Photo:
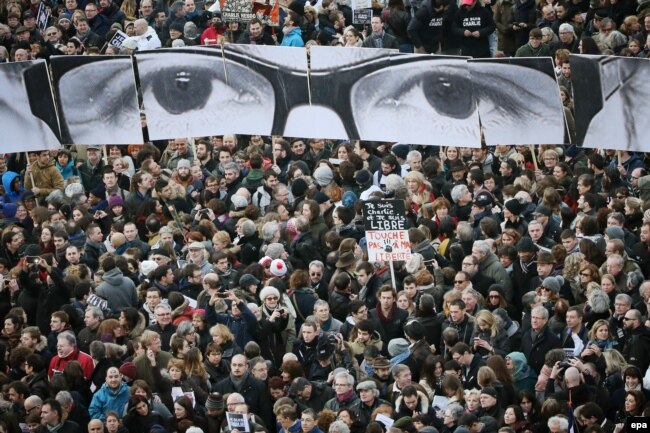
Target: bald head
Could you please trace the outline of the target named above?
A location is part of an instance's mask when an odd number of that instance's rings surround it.
[[[148,24],[146,20],[141,18],[142,19],[138,19],[134,22],[134,26],[135,34],[139,36],[143,35],[147,32],[148,28]]]
[[[93,419],[89,422],[88,427],[88,433],[102,433],[103,431],[103,426],[102,422],[98,419]]]
[[[568,388],[571,388],[579,385],[580,383],[580,373],[578,369],[574,367],[568,367],[564,375],[565,381],[565,382]]]

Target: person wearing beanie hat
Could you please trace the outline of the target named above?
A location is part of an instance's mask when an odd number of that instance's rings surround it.
[[[177,169],[184,168],[191,169],[191,164],[189,160],[187,159],[180,159],[177,164]]]
[[[135,365],[131,362],[126,362],[120,366],[119,371],[126,380],[128,384],[129,383],[133,382],[137,377],[137,369]]]
[[[489,386],[481,389],[480,399],[481,409],[481,414],[484,416],[491,416],[499,420],[503,419],[504,410],[501,406],[499,399],[499,395],[494,387]]]
[[[515,198],[506,201],[504,205],[503,214],[504,220],[501,224],[502,231],[510,228],[518,231],[521,235],[525,235],[527,232],[528,224],[525,219],[521,215],[525,208],[524,204]]]
[[[363,188],[367,188],[371,185],[372,181],[372,174],[371,172],[365,169],[363,169],[356,172],[355,177],[355,181],[359,187]]]
[[[314,171],[313,176],[319,186],[323,188],[329,185],[333,181],[334,177],[332,170],[329,166],[324,165],[319,167]]]
[[[551,293],[555,295],[559,295],[561,287],[564,283],[564,278],[561,276],[551,276],[544,278],[540,287],[542,288],[542,296],[544,296],[544,290]]]
[[[108,205],[109,209],[113,210],[113,208],[118,207],[122,207],[124,206],[124,202],[121,196],[117,194],[111,194],[111,195],[108,200]]]
[[[299,178],[295,180],[291,186],[291,192],[296,202],[300,200],[301,198],[305,196],[306,192],[309,190],[309,186],[307,182],[304,178]]]
[[[280,294],[278,290],[274,287],[270,286],[266,286],[261,290],[259,294],[260,300],[264,303],[267,297],[272,296],[270,297],[274,297],[278,299],[280,298]]]
[[[281,259],[274,259],[271,263],[269,271],[273,276],[281,278],[285,276],[286,275],[288,270],[287,267],[286,263]]]
[[[223,412],[225,408],[225,402],[223,396],[217,392],[209,394],[206,400],[205,406],[207,410],[208,417],[214,416],[211,414],[213,413],[217,415]]]

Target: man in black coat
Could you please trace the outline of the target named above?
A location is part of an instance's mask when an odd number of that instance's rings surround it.
[[[228,378],[224,379],[217,384],[216,391],[224,395],[224,394],[236,392],[242,395],[251,412],[259,416],[268,428],[274,425],[274,418],[271,405],[271,398],[267,387],[264,382],[253,377],[248,370],[248,361],[245,355],[238,354],[234,356],[231,361],[231,372]]]
[[[317,412],[322,410],[326,402],[334,397],[335,393],[332,387],[325,383],[321,382],[312,382],[303,377],[299,377],[294,379],[289,389],[289,395],[294,398],[298,406],[301,411],[310,408]]]
[[[646,327],[642,321],[642,315],[638,310],[632,309],[625,313],[623,325],[625,329],[625,333],[627,338],[625,346],[622,353],[626,360],[632,365],[637,367],[644,373],[650,365],[650,330]]]
[[[477,58],[485,58],[490,57],[489,41],[488,36],[495,31],[496,27],[490,10],[482,6],[478,0],[462,0],[461,5],[454,22],[453,30],[456,35],[462,38],[461,43],[461,54],[464,56],[471,56]]]
[[[395,338],[403,338],[404,335],[402,330],[408,316],[408,312],[404,310],[397,308],[396,302],[397,298],[396,293],[391,286],[385,285],[380,288],[378,294],[378,306],[370,311],[369,317],[373,322],[382,339],[384,350],[386,350],[390,341]]]
[[[521,343],[521,352],[525,355],[529,365],[537,372],[540,372],[544,364],[545,356],[550,350],[562,347],[559,339],[551,330],[547,325],[549,314],[547,309],[541,305],[532,309],[531,316],[531,328],[524,333]]]

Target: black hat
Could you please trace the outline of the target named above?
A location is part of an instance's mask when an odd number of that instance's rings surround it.
[[[40,247],[38,245],[34,244],[26,244],[21,247],[19,251],[19,256],[23,257],[30,256],[39,256],[41,253]]]
[[[424,330],[420,322],[414,320],[409,321],[404,327],[404,332],[406,336],[414,340],[418,341],[424,339]]]
[[[317,359],[320,361],[329,359],[333,354],[335,348],[333,344],[326,340],[322,343],[319,343],[317,347]]]
[[[306,181],[302,178],[297,178],[299,179],[295,179],[291,187],[291,193],[292,193],[294,197],[303,197],[309,188],[309,187]]]
[[[482,388],[481,393],[482,394],[486,394],[491,396],[495,398],[498,398],[498,395],[494,387],[488,387],[490,386]]]
[[[409,149],[408,145],[404,144],[395,144],[391,149],[391,150],[395,155],[401,159],[406,159],[409,151]]]
[[[485,207],[489,206],[493,204],[492,196],[490,194],[486,192],[481,192],[483,193],[478,194],[474,201],[474,205],[478,206],[479,207]]]
[[[372,180],[372,175],[369,170],[362,169],[364,170],[359,170],[355,175],[355,179],[356,183],[360,186],[364,186],[370,184]]]
[[[505,208],[513,214],[518,216],[519,215],[520,215],[524,208],[523,204],[518,200],[516,199],[511,199],[505,202]]]
[[[520,252],[535,252],[536,248],[531,238],[526,236],[527,237],[522,237],[518,242],[516,246],[517,250]]]
[[[32,12],[28,10],[23,13],[23,20],[31,18],[36,18],[36,16]]]
[[[240,277],[239,282],[239,286],[242,288],[246,288],[252,285],[259,285],[260,281],[252,275],[250,274],[245,274]]]
[[[179,21],[174,21],[169,25],[169,29],[178,31],[182,33],[184,30],[184,24]]]
[[[321,204],[325,203],[330,200],[329,196],[328,196],[324,193],[320,191],[316,193],[313,198],[319,204]]]

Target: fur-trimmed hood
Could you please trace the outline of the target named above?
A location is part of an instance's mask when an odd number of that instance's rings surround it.
[[[130,338],[134,338],[138,336],[141,336],[143,332],[148,325],[148,320],[144,315],[142,312],[138,312],[138,320],[135,327],[129,333]]]
[[[430,403],[429,399],[426,394],[419,390],[417,390],[418,398],[418,407],[417,411],[423,414],[427,414],[429,409]],[[403,398],[401,394],[395,401],[395,411],[398,412],[402,409],[401,407]]]

